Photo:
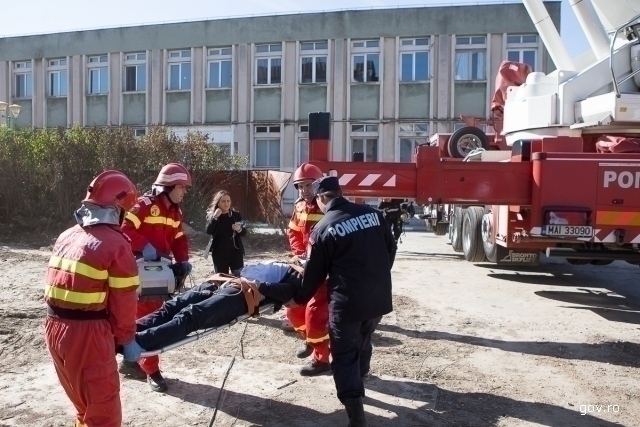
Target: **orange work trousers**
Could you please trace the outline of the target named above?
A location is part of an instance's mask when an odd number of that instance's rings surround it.
[[[318,362],[323,363],[329,363],[330,350],[329,345],[328,322],[329,318],[328,305],[327,284],[326,280],[320,287],[312,298],[307,304],[292,308],[288,308],[286,312],[287,318],[293,327],[313,349],[313,359]]]
[[[136,315],[136,319],[139,319],[157,310],[163,305],[163,301],[159,299],[148,299],[150,300],[139,301],[137,305]],[[159,371],[159,356],[150,356],[152,357],[141,358],[138,363],[143,371],[148,375],[153,374]]]
[[[59,380],[77,412],[76,426],[93,427],[122,427],[122,413],[120,395],[120,382],[117,366],[114,338],[109,323],[105,320],[69,320],[47,317],[45,324],[45,339]]]

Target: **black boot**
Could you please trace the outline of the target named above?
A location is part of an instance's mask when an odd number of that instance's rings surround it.
[[[345,399],[343,403],[349,418],[349,425],[346,427],[367,427],[364,409],[361,397],[357,398]]]

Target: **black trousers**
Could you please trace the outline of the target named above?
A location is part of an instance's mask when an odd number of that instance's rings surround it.
[[[373,348],[371,344],[371,337],[382,317],[360,322],[335,322],[330,319],[329,328],[330,341],[332,360],[331,365],[338,398],[342,403],[346,399],[364,397],[364,386],[361,376],[369,372]]]
[[[394,239],[397,241],[402,233],[402,225],[399,219],[400,218],[385,218],[387,223],[391,228],[394,236]]]
[[[160,309],[138,320],[137,325],[136,342],[146,350],[155,350],[179,341],[196,330],[222,326],[247,313],[247,306],[245,298],[242,292],[235,288],[226,288],[218,290],[216,285],[204,283],[164,303]]]
[[[238,277],[240,271],[244,266],[243,257],[241,251],[234,251],[228,254],[227,253],[217,254],[212,254],[212,258],[214,269],[216,273],[221,273],[232,274]]]

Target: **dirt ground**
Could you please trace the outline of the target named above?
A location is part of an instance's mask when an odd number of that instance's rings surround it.
[[[365,408],[370,426],[640,426],[640,268],[619,261],[606,267],[574,267],[560,261],[548,261],[534,270],[514,270],[467,263],[446,244],[446,239],[429,233],[410,232],[404,236],[393,271],[394,311],[383,320],[374,336],[373,377],[366,380]],[[43,279],[49,252],[30,245],[0,246],[0,426],[60,427],[73,425],[74,412],[56,378],[43,339]],[[296,371],[306,362],[294,356],[301,341],[279,329],[281,313],[249,321],[243,341],[244,356],[239,353],[222,393],[215,426],[347,426],[346,415],[337,399],[331,375],[303,379]],[[153,393],[143,381],[122,380],[125,426],[209,426],[221,384],[244,328],[242,323],[161,356],[161,367],[170,387],[166,394]],[[211,265],[194,252],[195,279],[206,277]],[[282,252],[254,253],[250,260],[280,258]]]

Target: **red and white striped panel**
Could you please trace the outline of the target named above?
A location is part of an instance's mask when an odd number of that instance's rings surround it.
[[[344,174],[338,178],[341,186],[352,186],[356,185],[359,187],[364,187],[379,186],[382,184],[383,187],[396,187],[397,179],[395,174],[389,177],[389,175],[384,176],[381,174],[372,173],[368,174]]]

